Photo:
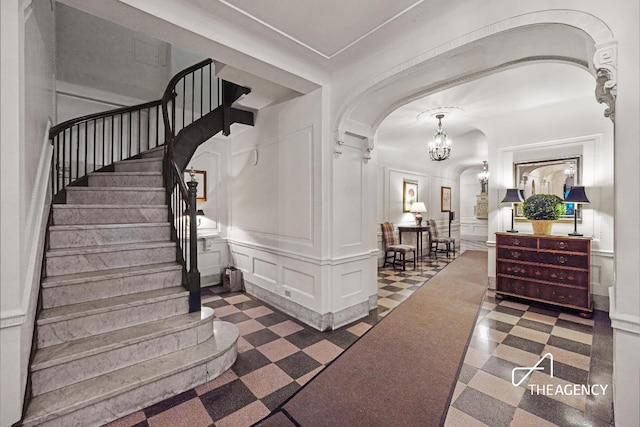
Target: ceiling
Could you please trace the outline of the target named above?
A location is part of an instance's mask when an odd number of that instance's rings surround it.
[[[481,165],[481,160],[487,159],[487,142],[482,133],[482,123],[518,111],[537,108],[573,100],[593,102],[594,78],[583,69],[565,64],[541,62],[513,68],[459,85],[425,97],[405,105],[391,113],[381,124],[377,132],[377,146],[389,144],[405,150],[424,150],[425,138],[431,138],[436,128],[435,113],[447,106],[443,127],[452,139],[462,138],[466,143],[454,145],[456,153],[451,160],[470,165]],[[454,11],[459,0],[447,2],[446,6],[436,0],[321,0],[220,0],[206,3],[210,11],[221,6],[228,8],[229,18],[254,34],[272,40],[282,48],[313,60],[333,70],[378,48],[380,44],[404,37],[419,26],[425,26],[446,14]],[[422,112],[427,121],[418,121],[417,116]],[[204,0],[187,0],[204,6]]]
[[[410,37],[413,32],[424,29],[448,19],[456,21],[456,8],[465,0],[451,0],[445,3],[437,0],[216,0],[186,0],[159,3],[149,0],[110,0],[112,9],[125,4],[136,9],[154,13],[162,12],[170,22],[186,19],[192,23],[196,17],[200,26],[222,32],[227,38],[224,42],[234,50],[256,54],[259,49],[266,56],[280,55],[291,64],[297,61],[309,63],[328,74],[359,60],[379,48]],[[578,101],[586,99],[593,103],[594,78],[584,70],[570,65],[554,63],[532,63],[527,65],[507,70],[435,93],[405,105],[390,114],[378,128],[377,144],[404,144],[407,148],[424,149],[425,138],[430,138],[436,127],[436,118],[421,123],[415,118],[422,112],[447,107],[457,108],[443,120],[443,128],[453,139],[457,161],[479,164],[486,156],[486,139],[482,138],[483,121],[506,116],[511,112],[574,100]],[[88,3],[83,0],[60,0],[69,5],[90,11],[87,6],[106,8],[106,1]],[[455,145],[456,138],[472,139],[473,143]],[[239,72],[229,66],[227,71],[231,76]],[[266,98],[262,104],[269,105]],[[477,135],[472,138],[462,136]]]

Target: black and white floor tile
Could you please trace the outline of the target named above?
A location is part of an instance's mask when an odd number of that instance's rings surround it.
[[[526,387],[535,383],[561,385],[601,382],[611,390],[611,329],[605,313],[597,313],[594,319],[584,319],[565,313],[512,301],[499,301],[490,290],[486,296],[454,393],[446,422],[446,426],[501,426],[610,425],[610,396],[553,396],[531,395]],[[284,314],[251,296],[243,293],[221,294],[214,288],[203,289],[203,304],[215,309],[216,317],[236,324],[240,331],[238,359],[231,369],[217,379],[111,423],[110,426],[234,426],[249,426],[265,417],[311,379],[329,363],[453,259],[442,255],[437,258],[423,258],[416,268],[408,267],[406,271],[394,270],[390,267],[378,270],[378,307],[366,317],[334,331],[320,332]],[[530,378],[518,387],[511,385],[511,371],[516,366],[533,366],[546,351],[554,355],[554,378],[542,371],[533,373]],[[462,238],[460,250],[475,249],[486,250],[485,242]]]

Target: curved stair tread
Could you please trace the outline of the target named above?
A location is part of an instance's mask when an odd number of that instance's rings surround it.
[[[116,252],[143,249],[148,249],[168,247],[175,247],[176,243],[168,240],[162,240],[164,241],[143,242],[119,244],[100,245],[83,247],[63,248],[52,249],[48,250],[46,254],[47,258],[62,256],[66,256],[82,254],[93,254],[107,252]]]
[[[202,307],[202,312],[188,313],[109,332],[43,348],[36,351],[31,367],[33,372],[71,361],[101,353],[183,330],[192,328],[211,320],[214,314],[214,310],[207,307]]]
[[[197,345],[147,361],[120,369],[104,375],[64,387],[35,397],[31,400],[23,423],[23,427],[34,426],[92,405],[170,376],[177,375],[190,369],[222,356],[233,351],[239,336],[238,328],[233,324],[221,321],[214,321],[214,333],[213,337]],[[123,414],[114,414],[114,419],[126,413],[139,409],[141,404],[148,406],[155,401],[138,403],[138,407],[125,409]],[[206,371],[203,378],[199,378],[191,387],[192,388],[213,378],[206,378]]]
[[[37,325],[42,325],[67,320],[79,318],[106,312],[113,311],[123,308],[143,305],[153,302],[189,296],[189,292],[182,286],[177,286],[173,287],[163,288],[149,291],[107,298],[74,304],[46,309],[43,309],[37,321]]]
[[[149,264],[144,265],[86,272],[52,276],[47,276],[42,282],[44,288],[49,288],[59,286],[63,286],[118,278],[146,274],[171,271],[178,270],[182,270],[182,266],[176,262],[171,262],[167,263]]]

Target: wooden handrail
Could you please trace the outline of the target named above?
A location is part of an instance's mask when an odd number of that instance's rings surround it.
[[[119,108],[103,112],[96,113],[68,120],[52,127],[49,132],[49,138],[52,140],[58,134],[67,129],[77,125],[100,119],[141,110],[158,106],[162,103],[162,100],[157,100],[133,106]]]

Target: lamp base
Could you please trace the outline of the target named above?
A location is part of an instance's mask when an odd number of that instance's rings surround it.
[[[420,213],[416,213],[415,217],[415,221],[417,226],[421,226],[422,224],[423,217],[422,216]]]
[[[567,234],[570,236],[577,236],[575,237],[583,236],[583,234],[575,232]]]
[[[513,229],[509,230],[506,230],[506,232],[513,233],[517,233],[520,231]]]

